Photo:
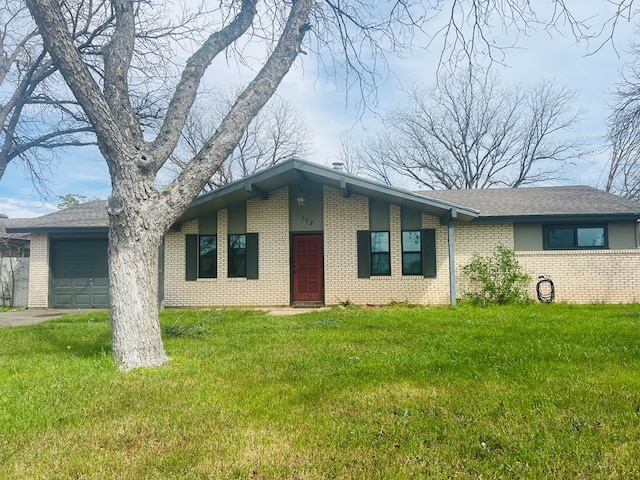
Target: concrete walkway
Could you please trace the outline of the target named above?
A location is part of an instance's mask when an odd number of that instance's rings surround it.
[[[0,327],[5,326],[14,326],[31,325],[43,322],[62,315],[71,315],[91,312],[97,310],[85,309],[27,309],[7,312],[0,312]],[[326,309],[326,307],[316,308],[303,308],[281,307],[279,308],[261,308],[255,309],[264,311],[270,315],[279,316],[296,315]]]
[[[0,312],[0,327],[5,326],[16,326],[31,325],[43,322],[62,315],[71,315],[89,312],[96,310],[82,309],[75,310],[71,309],[27,309],[25,310],[21,310],[5,312]]]

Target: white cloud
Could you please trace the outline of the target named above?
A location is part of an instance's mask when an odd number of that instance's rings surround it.
[[[40,216],[57,210],[56,205],[50,203],[13,198],[0,197],[0,213],[7,215],[10,218],[31,218]]]

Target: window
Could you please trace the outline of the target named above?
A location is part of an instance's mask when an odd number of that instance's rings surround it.
[[[200,278],[217,278],[217,235],[199,235],[199,253],[198,276]]]
[[[196,281],[200,278],[217,278],[217,235],[206,235],[186,234],[185,239],[185,281]],[[245,277],[249,279],[258,279],[258,233],[241,234],[229,235],[228,240],[229,244],[228,255],[228,277]]]
[[[402,275],[422,275],[426,278],[436,278],[437,265],[435,229],[424,229],[420,230],[410,230],[402,231]],[[357,234],[357,252],[358,278],[368,278],[372,276],[378,276],[391,275],[390,254],[390,232],[359,230]]]
[[[371,242],[371,276],[378,276],[391,275],[389,232],[371,232],[370,238]]]
[[[228,277],[232,278],[235,277],[247,277],[247,234],[234,234],[229,236],[228,263]]]
[[[607,229],[605,225],[548,225],[543,228],[544,234],[544,249],[552,250],[573,249],[603,249],[608,247]]]
[[[423,275],[422,262],[422,247],[421,232],[419,229],[414,231],[402,231],[402,275]]]

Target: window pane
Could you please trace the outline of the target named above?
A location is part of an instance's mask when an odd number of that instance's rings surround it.
[[[389,232],[371,232],[371,252],[384,252],[389,253]]]
[[[245,233],[240,235],[229,235],[229,250],[228,273],[228,277],[246,277],[246,237]]]
[[[214,235],[201,235],[199,238],[199,267],[198,276],[201,278],[213,278],[217,277],[217,237]]]
[[[389,253],[372,253],[371,260],[371,275],[391,275],[390,261],[390,257]]]
[[[215,254],[217,245],[217,237],[214,235],[201,235],[199,238],[200,256],[205,256]]]
[[[605,247],[605,233],[603,227],[593,227],[591,228],[578,228],[577,231],[578,247]]]
[[[419,253],[403,253],[403,275],[422,275],[421,254]]]
[[[245,233],[240,235],[229,235],[229,246],[230,250],[242,250],[246,249],[246,237]]]
[[[421,252],[421,231],[402,231],[402,248],[403,252]]]
[[[549,248],[555,248],[559,249],[564,248],[571,248],[575,247],[574,234],[574,228],[550,228],[548,232],[548,242]]]

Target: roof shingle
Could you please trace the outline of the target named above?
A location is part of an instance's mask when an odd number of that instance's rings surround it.
[[[630,200],[587,186],[562,186],[560,187],[541,187],[453,190],[421,191],[420,194],[442,200],[456,203],[480,210],[480,217],[510,217],[572,215],[636,215],[640,217],[640,203]]]
[[[70,207],[66,209],[34,218],[22,219],[8,219],[6,226],[10,231],[30,231],[64,229],[108,229],[109,226],[105,200],[95,200]]]
[[[526,217],[536,218],[554,216],[617,216],[627,218],[640,218],[640,202],[633,201],[587,186],[563,186],[559,187],[537,187],[515,188],[423,191],[417,193],[432,199],[479,210],[479,219],[521,218]],[[4,219],[6,227],[12,232],[50,231],[59,229],[92,230],[108,230],[108,219],[105,200],[95,200],[35,218],[23,219]]]

